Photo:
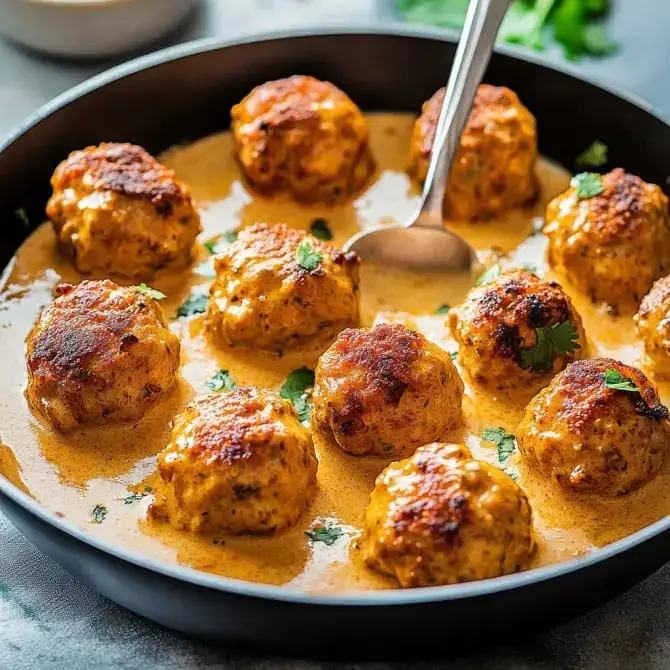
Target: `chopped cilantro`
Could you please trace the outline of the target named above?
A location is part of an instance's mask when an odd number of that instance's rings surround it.
[[[516,449],[515,439],[515,435],[506,432],[502,427],[496,428],[485,428],[482,434],[482,440],[496,444],[499,462],[504,463],[513,454]]]
[[[520,366],[523,369],[529,369],[534,372],[546,372],[552,368],[555,354],[560,355],[571,354],[581,347],[578,342],[578,332],[575,326],[570,320],[546,327],[536,328],[536,345],[530,349],[522,350]]]
[[[639,393],[640,390],[631,379],[624,376],[616,369],[607,369],[605,372],[604,382],[606,387],[615,390]]]
[[[596,140],[576,158],[576,165],[579,167],[597,168],[602,166],[608,162],[608,147],[602,142]]]
[[[20,208],[14,211],[16,217],[28,228],[31,226],[30,221],[24,208]]]
[[[458,351],[454,351],[449,353],[451,359],[453,360],[457,359],[458,355]]]
[[[446,304],[443,304],[436,309],[435,312],[436,315],[442,315],[448,313],[450,309],[450,305]]]
[[[311,222],[310,229],[310,233],[315,237],[320,240],[327,241],[332,240],[333,236],[328,224],[327,220],[322,218],[316,218]]]
[[[210,254],[215,254],[222,253],[226,247],[237,239],[237,231],[229,231],[221,236],[204,242],[203,245]]]
[[[331,524],[327,525],[315,525],[312,529],[305,531],[305,535],[313,542],[322,542],[328,546],[332,546],[337,540],[344,535],[344,531],[340,528]]]
[[[144,283],[140,283],[136,288],[138,293],[146,295],[151,298],[158,301],[165,299],[167,295],[157,290],[150,287]]]
[[[101,524],[105,519],[107,515],[107,509],[105,505],[97,504],[93,509],[91,515],[91,523]]]
[[[585,172],[575,175],[569,184],[576,189],[577,197],[581,199],[587,199],[598,195],[604,191],[604,187],[601,176],[596,173]]]
[[[306,367],[294,370],[290,373],[281,388],[280,393],[280,397],[290,400],[293,404],[299,417],[301,422],[305,422],[309,419],[312,408],[312,404],[308,396],[308,390],[312,388],[314,384],[314,372]]]
[[[148,486],[145,486],[143,492],[134,492],[124,498],[123,499],[124,504],[128,505],[138,501],[142,499],[151,493],[152,493],[152,487]]]
[[[213,392],[231,391],[238,387],[227,370],[221,369],[210,379],[205,382],[206,387]]]
[[[203,313],[207,310],[208,298],[207,294],[199,293],[193,293],[184,303],[177,308],[177,317],[187,317]]]
[[[317,269],[321,263],[322,259],[322,255],[314,250],[309,240],[304,238],[299,244],[296,251],[296,261],[299,266],[308,271],[313,271]]]
[[[494,281],[499,277],[501,273],[501,268],[499,264],[495,264],[483,272],[481,276],[477,279],[476,286],[481,286],[490,283]]]

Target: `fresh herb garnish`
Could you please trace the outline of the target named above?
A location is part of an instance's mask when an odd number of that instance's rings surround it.
[[[538,51],[544,50],[546,38],[550,36],[561,45],[566,59],[575,59],[582,55],[604,56],[617,49],[616,44],[607,38],[601,20],[610,10],[610,0],[514,0],[507,12],[499,33],[499,39],[512,43],[519,44]],[[403,20],[459,29],[463,26],[469,0],[395,0],[396,10]]]
[[[187,317],[203,313],[207,310],[208,298],[207,294],[199,293],[194,293],[181,305],[177,309],[176,313],[178,317]]]
[[[515,435],[506,432],[504,428],[500,427],[496,428],[485,428],[482,434],[482,440],[496,444],[499,462],[504,463],[513,454],[516,449],[515,439]]]
[[[607,163],[608,159],[608,147],[602,142],[596,140],[576,158],[576,166],[584,168],[595,168],[600,167]]]
[[[450,305],[446,304],[443,304],[436,309],[435,312],[436,315],[442,315],[448,313],[450,309]]]
[[[615,390],[639,393],[641,391],[630,378],[623,376],[617,369],[607,369],[605,372],[604,382],[606,387]]]
[[[14,211],[15,215],[26,227],[30,228],[31,224],[26,212],[24,208],[20,208]]]
[[[314,218],[310,225],[310,234],[320,240],[327,241],[332,240],[333,236],[326,219],[320,218]]]
[[[168,297],[162,292],[157,290],[150,287],[146,283],[142,283],[135,287],[138,293],[146,295],[151,298],[155,300],[160,301]]]
[[[203,245],[206,250],[211,254],[215,253],[216,244],[217,244],[216,240],[209,240],[205,242],[204,241]]]
[[[228,245],[234,242],[237,238],[237,231],[229,231],[221,236],[211,240],[206,241],[202,244],[210,254],[215,254],[222,253]]]
[[[313,542],[322,542],[328,546],[332,546],[337,540],[344,535],[344,531],[340,528],[331,524],[326,525],[318,525],[309,530],[305,531],[305,535]]]
[[[600,174],[588,172],[584,172],[576,175],[571,179],[570,185],[576,189],[577,197],[581,199],[587,199],[598,195],[604,191],[604,185]]]
[[[206,387],[213,392],[219,392],[224,391],[226,392],[234,390],[237,386],[230,374],[228,370],[221,369],[211,378],[205,382]]]
[[[291,401],[295,408],[301,422],[305,422],[309,419],[312,408],[312,404],[307,393],[314,385],[314,371],[304,367],[290,372],[280,391],[280,396]]]
[[[501,269],[500,265],[496,264],[484,271],[480,277],[476,280],[476,286],[481,286],[490,283],[494,281],[499,277],[501,273]]]
[[[458,351],[454,351],[449,353],[451,360],[456,360],[458,356]]]
[[[123,499],[124,504],[128,505],[141,500],[152,492],[152,487],[146,485],[143,492],[134,492],[124,498]]]
[[[308,271],[313,271],[317,269],[321,263],[322,259],[322,255],[314,250],[309,240],[304,238],[298,245],[295,258],[298,265]]]
[[[554,360],[554,354],[561,355],[572,354],[580,347],[577,327],[569,320],[568,320],[554,325],[535,329],[537,341],[533,348],[521,351],[521,357],[520,368],[529,369],[534,372],[546,372],[552,368]]]
[[[536,265],[531,264],[527,263],[523,263],[522,268],[527,271],[534,273],[537,273],[538,269]]]
[[[91,520],[93,523],[100,524],[104,521],[107,515],[107,510],[106,506],[99,504],[93,508],[91,515]]]

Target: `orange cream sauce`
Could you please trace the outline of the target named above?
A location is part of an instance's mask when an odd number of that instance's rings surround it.
[[[136,500],[128,496],[155,486],[155,458],[168,439],[170,419],[195,395],[206,390],[205,382],[220,368],[228,369],[237,383],[278,389],[290,371],[303,365],[314,366],[318,352],[301,350],[278,357],[260,352],[219,351],[205,338],[202,317],[175,319],[175,310],[195,288],[206,290],[211,280],[201,274],[212,257],[200,246],[192,271],[157,277],[151,284],[168,295],[162,304],[183,344],[182,380],[174,394],[134,425],[102,427],[61,437],[30,412],[23,396],[26,380],[23,343],[41,308],[52,300],[54,287],[61,281],[78,282],[82,277],[58,254],[50,224],[42,224],[23,245],[6,271],[0,301],[0,348],[3,358],[0,391],[0,471],[47,507],[99,537],[167,562],[178,563],[221,575],[319,592],[394,587],[393,581],[368,571],[361,563],[356,541],[374,478],[388,462],[380,459],[350,457],[315,442],[319,459],[318,494],[299,526],[276,537],[195,536],[146,519],[152,492]],[[188,184],[201,209],[204,230],[201,243],[253,222],[285,223],[304,229],[316,217],[326,218],[339,246],[359,229],[406,218],[415,206],[417,193],[404,173],[413,118],[409,115],[369,114],[373,152],[381,168],[373,184],[351,204],[333,209],[304,206],[255,198],[241,182],[228,132],[212,136],[190,145],[172,148],[160,158]],[[669,466],[645,488],[618,500],[566,495],[550,483],[535,480],[516,456],[504,466],[518,469],[520,485],[527,491],[533,507],[537,539],[536,566],[577,556],[631,533],[670,512]],[[445,279],[362,265],[362,311],[364,326],[380,320],[399,321],[420,331],[449,351],[457,349],[446,328],[446,317],[433,315],[438,306],[459,303],[473,283],[470,277],[456,276]],[[451,223],[485,257],[503,255],[503,265],[529,265],[549,278],[553,275],[544,267],[544,237],[532,234],[547,201],[567,186],[569,174],[543,159],[537,166],[542,195],[534,211],[518,212],[504,220],[475,225]],[[477,457],[499,465],[494,445],[480,441],[482,428],[502,426],[514,433],[525,404],[510,396],[491,397],[468,386],[466,378],[465,425],[451,440],[463,440]],[[592,356],[607,355],[641,366],[641,349],[629,314],[615,319],[566,286],[583,318]],[[345,535],[330,546],[309,541],[304,531],[326,519],[342,527]],[[108,514],[101,524],[91,521],[95,505],[105,505]],[[660,386],[665,403],[670,402],[670,385]]]

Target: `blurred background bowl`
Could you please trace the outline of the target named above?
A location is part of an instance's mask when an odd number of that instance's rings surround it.
[[[164,35],[184,20],[198,0],[0,0],[0,35],[39,51],[64,57],[87,58],[107,57],[135,49]]]

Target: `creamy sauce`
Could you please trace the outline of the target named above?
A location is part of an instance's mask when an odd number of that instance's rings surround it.
[[[277,389],[290,371],[303,365],[314,367],[317,352],[295,351],[281,357],[255,352],[226,352],[215,349],[204,336],[202,317],[174,320],[175,310],[197,286],[205,290],[210,280],[198,273],[198,264],[211,258],[203,247],[190,273],[158,276],[151,284],[169,295],[162,305],[182,343],[182,379],[176,391],[135,425],[91,429],[63,437],[30,413],[23,394],[26,383],[24,341],[41,308],[52,300],[54,286],[61,281],[78,282],[82,277],[58,254],[50,224],[42,224],[23,245],[7,270],[0,300],[0,348],[3,358],[0,392],[0,471],[50,510],[85,528],[92,534],[162,560],[237,578],[321,592],[393,587],[395,583],[362,567],[356,545],[370,491],[386,460],[352,457],[316,444],[319,459],[318,492],[313,505],[297,527],[276,537],[236,538],[191,535],[148,520],[146,512],[153,495],[128,500],[130,494],[154,485],[155,456],[167,442],[170,419],[196,394],[206,390],[205,383],[219,368],[228,369],[237,383]],[[415,206],[417,193],[404,172],[413,118],[408,115],[370,114],[373,153],[382,169],[369,189],[351,204],[333,209],[265,200],[253,196],[241,182],[228,132],[209,137],[188,146],[172,148],[160,158],[188,184],[201,208],[204,229],[201,242],[254,222],[285,223],[304,229],[318,216],[327,219],[338,247],[359,229],[406,218]],[[555,485],[535,480],[514,455],[512,466],[519,468],[519,481],[532,502],[538,544],[535,566],[579,555],[629,534],[669,513],[669,463],[656,479],[638,492],[613,500],[563,494]],[[440,282],[433,276],[362,266],[362,313],[364,326],[380,320],[399,321],[420,331],[450,352],[456,349],[443,316],[433,315],[439,305],[460,303],[471,285],[471,278],[455,277]],[[529,265],[548,278],[553,276],[544,266],[544,237],[533,234],[533,220],[543,212],[547,200],[567,187],[569,174],[543,159],[536,168],[543,192],[534,211],[517,212],[506,220],[479,224],[450,224],[484,256],[510,254],[504,264]],[[465,427],[449,439],[464,441],[477,457],[498,465],[495,447],[478,439],[484,426],[502,426],[514,433],[525,403],[509,396],[492,397],[469,388],[466,377]],[[584,321],[592,356],[607,355],[641,367],[641,350],[630,315],[614,318],[594,306],[582,295],[565,285]],[[322,519],[341,525],[346,535],[331,546],[308,540],[303,531]],[[102,524],[91,521],[92,509],[101,503],[108,511]],[[666,383],[659,388],[666,405],[670,400],[670,386]]]

